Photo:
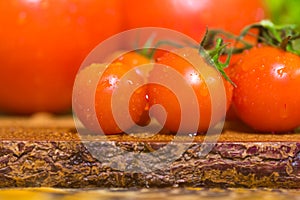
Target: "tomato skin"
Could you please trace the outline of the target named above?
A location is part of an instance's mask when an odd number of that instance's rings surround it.
[[[259,131],[266,132],[281,132],[290,131],[300,125],[300,95],[297,95],[300,83],[300,76],[299,72],[300,68],[300,58],[296,55],[282,50],[278,48],[267,46],[261,46],[259,47],[255,47],[250,50],[245,52],[238,63],[234,66],[234,71],[231,77],[233,81],[237,86],[234,90],[233,99],[233,107],[240,119],[253,128]]]
[[[251,23],[259,21],[265,17],[265,9],[264,1],[260,0],[247,1],[235,0],[190,0],[186,1],[170,0],[152,0],[145,3],[144,1],[136,0],[127,0],[125,5],[124,3],[125,20],[124,28],[128,29],[147,26],[162,27],[179,31],[191,37],[197,41],[201,40],[205,31],[206,27],[211,28],[219,28],[237,34],[240,32],[243,27]]]
[[[233,88],[231,84],[223,79],[220,74],[218,74],[214,68],[210,66],[203,60],[200,61],[202,70],[202,72],[211,77],[213,81],[205,82],[204,76],[197,71],[185,58],[186,57],[195,56],[193,57],[199,59],[198,50],[190,48],[184,48],[174,51],[177,53],[170,52],[157,59],[157,63],[174,69],[180,73],[182,77],[194,91],[196,95],[199,107],[200,119],[198,123],[198,132],[204,132],[208,130],[210,123],[214,125],[220,121],[224,117],[225,113],[218,113],[218,117],[211,122],[211,105],[210,92],[208,88],[207,83],[216,88],[220,87],[219,82],[213,79],[217,77],[222,80],[222,88],[225,87],[226,97],[226,111],[231,103],[232,92]],[[163,106],[167,114],[167,117],[164,125],[166,129],[170,130],[172,132],[177,132],[181,121],[181,113],[182,103],[192,104],[192,101],[184,102],[179,102],[175,94],[168,88],[162,85],[151,83],[148,88],[149,101],[150,107],[156,104]],[[159,66],[155,66],[149,77],[150,82],[160,81],[160,79],[173,79],[173,77],[168,77],[168,73],[164,73],[165,69],[163,69]],[[192,131],[190,122],[182,125],[181,131],[188,133]],[[163,115],[160,111],[154,112],[153,115],[162,124],[164,120]],[[192,122],[193,116],[189,116]],[[220,110],[219,106],[216,110]]]
[[[23,0],[0,1],[0,26],[5,28],[0,28],[0,111],[9,113],[20,114],[29,114],[41,111],[59,113],[71,110],[71,97],[73,84],[76,73],[79,68],[82,61],[92,49],[100,42],[110,36],[120,31],[120,25],[121,17],[119,13],[120,7],[118,0],[105,1],[91,0],[84,1],[78,0],[37,0],[35,1]],[[101,27],[96,24],[103,24]]]
[[[113,62],[121,62],[129,66],[130,67],[134,67],[143,65],[148,64],[151,62],[149,59],[142,55],[134,51],[130,51],[128,52],[121,52],[118,54],[114,56],[118,57],[114,59]]]

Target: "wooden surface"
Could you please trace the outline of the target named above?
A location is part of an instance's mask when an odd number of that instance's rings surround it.
[[[0,116],[0,140],[41,140],[39,141],[48,140],[65,140],[67,141],[80,140],[79,134],[77,132],[72,116],[55,116],[44,113],[40,113],[30,117]],[[300,142],[300,133],[288,133],[284,134],[264,133],[259,133],[254,131],[239,122],[233,121],[231,122],[226,122],[222,133],[218,138],[218,142]],[[125,134],[121,135],[117,135],[107,136],[106,140],[133,141],[142,141],[146,139],[142,136],[144,135],[135,134],[135,137]],[[168,134],[158,134],[146,140],[166,142],[173,139],[172,135]],[[194,138],[195,141],[201,142],[205,136],[200,134]]]
[[[132,162],[120,153],[116,153],[112,147],[121,147],[127,152],[133,151],[138,152],[151,152],[156,150],[172,141],[173,136],[169,134],[159,134],[145,140],[142,132],[140,136],[123,135],[104,137],[92,136],[88,138],[94,143],[94,137],[97,137],[97,143],[102,145],[98,151],[103,160],[99,161],[88,151],[81,141],[71,116],[62,116],[56,117],[45,114],[39,114],[28,118],[4,117],[0,118],[0,187],[52,187],[75,188],[124,188],[191,187],[237,187],[252,188],[257,187],[280,188],[300,188],[300,134],[296,133],[280,134],[259,134],[237,122],[231,123],[226,123],[224,130],[213,149],[204,157],[199,156],[199,150],[205,135],[198,135],[181,156],[164,169],[141,173],[135,173],[131,171],[122,171],[110,166],[109,158],[120,156],[125,159],[121,162]],[[143,162],[152,163],[157,161],[149,159]],[[169,158],[162,156],[161,160]],[[176,144],[172,144],[176,151]]]

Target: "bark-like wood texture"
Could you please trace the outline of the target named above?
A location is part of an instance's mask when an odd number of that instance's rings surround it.
[[[134,163],[133,158],[125,154],[129,152],[144,153],[154,152],[166,145],[170,145],[173,152],[179,149],[178,143],[172,142],[173,135],[162,133],[148,138],[126,135],[110,136],[104,137],[90,136],[84,140],[89,143],[89,150],[85,146],[73,124],[71,117],[61,118],[51,117],[42,115],[28,119],[0,118],[0,187],[53,187],[74,188],[117,187],[136,188],[147,187],[241,187],[300,188],[300,134],[296,133],[278,134],[263,134],[255,133],[237,123],[226,123],[224,130],[217,142],[206,156],[200,156],[199,152],[205,135],[197,135],[181,155],[162,169],[155,168],[156,163],[171,160],[167,153],[162,155],[158,158],[152,157],[146,157],[138,163]],[[153,167],[147,171],[134,170],[144,166]],[[127,167],[124,171],[119,168],[120,163],[127,163]],[[97,156],[88,151],[94,148],[98,151]],[[117,157],[121,159],[117,164],[110,161]],[[114,151],[118,147],[124,151]]]

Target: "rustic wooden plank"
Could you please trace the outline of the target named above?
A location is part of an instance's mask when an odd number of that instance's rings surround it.
[[[262,134],[256,133],[237,122],[227,123],[223,132],[210,152],[204,158],[198,154],[205,135],[199,135],[177,159],[163,169],[153,169],[145,172],[122,171],[118,170],[118,166],[111,166],[110,160],[113,156],[122,158],[121,162],[128,163],[132,162],[132,157],[126,157],[126,152],[150,153],[168,144],[175,150],[179,148],[177,143],[169,143],[175,137],[171,134],[161,133],[147,139],[143,138],[146,133],[135,134],[134,137],[126,134],[106,137],[90,136],[86,138],[85,142],[89,142],[89,148],[95,148],[102,159],[98,160],[90,152],[83,143],[75,128],[71,116],[63,117],[54,117],[46,115],[41,115],[30,118],[13,118],[1,117],[0,122],[0,187],[50,187],[83,188],[106,187],[240,187],[300,188],[300,134],[296,133],[278,134]],[[137,169],[144,164],[162,162],[169,159],[167,154],[157,159],[152,157],[148,157],[137,164],[132,163],[132,167]],[[117,147],[121,148],[125,151],[115,152]]]

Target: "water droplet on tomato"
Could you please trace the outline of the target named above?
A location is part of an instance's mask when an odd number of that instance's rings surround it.
[[[127,80],[127,82],[129,85],[133,85],[133,81],[131,80]]]
[[[190,73],[188,79],[191,84],[199,84],[200,82],[199,74],[197,73]]]
[[[189,135],[188,133],[189,137],[194,137],[198,134],[196,133],[189,133]]]
[[[275,77],[281,79],[286,77],[287,73],[286,74],[285,69],[283,65],[278,65],[273,68],[273,72],[272,72]]]

